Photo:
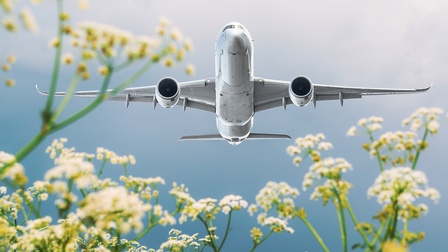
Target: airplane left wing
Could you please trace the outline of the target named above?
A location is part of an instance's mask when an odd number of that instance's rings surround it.
[[[313,92],[313,96],[311,100],[316,107],[316,101],[335,100],[339,100],[342,106],[345,99],[349,99],[362,98],[363,96],[378,95],[409,94],[414,93],[424,92],[430,89],[431,85],[427,87],[418,89],[403,89],[381,88],[350,87],[346,86],[335,86],[320,84],[312,84]],[[292,82],[265,79],[259,78],[254,78],[254,106],[255,112],[277,107],[282,107],[286,108],[287,105],[293,104],[289,92],[289,88]]]
[[[215,112],[215,81],[213,77],[209,79],[199,80],[195,81],[178,83],[180,90],[179,100],[176,105],[183,106],[184,110],[187,108],[193,108],[211,112]],[[129,88],[125,89],[119,93],[114,95],[112,94],[113,90],[111,89],[106,91],[106,95],[110,96],[106,100],[117,101],[124,101],[127,108],[130,102],[149,102],[153,103],[155,108],[157,102],[156,95],[156,85],[148,86]],[[74,93],[74,97],[95,98],[100,94],[100,90],[94,90],[92,91],[78,91]],[[43,95],[48,95],[48,92],[39,90],[36,85],[36,87],[39,93]],[[66,92],[56,92],[55,96],[64,96]]]

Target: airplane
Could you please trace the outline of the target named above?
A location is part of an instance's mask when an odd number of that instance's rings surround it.
[[[247,139],[291,139],[289,135],[279,134],[264,134],[252,133],[254,113],[273,108],[282,107],[286,110],[287,105],[293,104],[302,107],[312,103],[316,107],[316,101],[338,100],[342,107],[344,100],[359,98],[370,95],[381,95],[404,94],[424,92],[430,89],[431,85],[425,88],[413,89],[370,88],[326,85],[322,84],[314,84],[307,76],[299,76],[290,81],[273,80],[254,76],[254,68],[253,41],[248,31],[241,23],[231,22],[224,27],[218,35],[215,47],[215,77],[187,82],[180,82],[170,77],[162,78],[156,85],[130,88],[124,90],[115,96],[111,96],[108,100],[124,101],[127,108],[130,102],[152,102],[155,109],[157,103],[167,109],[179,104],[184,109],[192,108],[214,113],[216,117],[217,127],[219,134],[212,134],[188,136],[181,137],[180,140],[225,140],[232,145],[237,145]],[[100,91],[95,91],[81,91],[75,92],[74,96],[96,98]],[[36,87],[41,95],[48,95],[48,92],[41,91]],[[56,92],[56,96],[64,96],[65,92]]]

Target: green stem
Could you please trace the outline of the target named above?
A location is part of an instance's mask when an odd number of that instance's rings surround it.
[[[210,239],[211,246],[213,250],[213,251],[217,252],[219,251],[217,247],[216,248],[215,240],[211,232],[210,231],[208,226],[206,220],[205,220],[200,216],[198,214],[198,219],[203,223],[206,229],[208,235]]]
[[[23,191],[23,190],[19,193],[22,198],[25,202],[27,206],[28,206],[30,210],[34,215],[36,219],[41,218],[40,212],[36,209],[32,202],[28,202],[26,199],[26,197]]]
[[[233,210],[232,212],[232,209],[229,213],[227,224],[224,237],[218,249],[220,252],[227,238],[229,232],[231,220]]]
[[[380,171],[381,173],[384,170],[383,163],[381,159],[380,154],[378,148],[375,148],[377,160],[379,165]],[[375,142],[372,132],[368,129],[367,130],[369,137],[370,140],[372,144]]]
[[[103,170],[104,169],[106,162],[106,158],[105,160],[104,158],[99,171],[97,177],[100,178],[101,174],[102,176]]]
[[[3,176],[7,171],[10,168],[15,164],[19,162],[25,157],[33,150],[35,149],[37,145],[41,143],[46,136],[47,136],[48,132],[40,132],[29,142],[15,155],[15,159],[1,167],[0,170],[0,177],[4,177]]]
[[[77,74],[75,74],[69,87],[63,99],[53,114],[51,119],[51,123],[52,123],[57,120],[57,119],[64,110],[72,97],[73,94],[77,85],[79,79],[79,75]]]
[[[394,216],[392,224],[392,228],[389,236],[391,240],[395,238],[395,234],[398,222],[398,207],[396,203],[394,205]]]
[[[49,119],[49,115],[51,114],[51,109],[53,104],[54,96],[55,93],[59,75],[59,71],[61,62],[62,44],[63,34],[62,30],[63,22],[60,17],[60,16],[63,11],[63,9],[62,0],[57,0],[57,11],[58,25],[57,38],[59,42],[59,44],[56,49],[56,51],[53,68],[52,75],[51,84],[49,89],[49,93],[45,108],[43,114],[44,118],[44,122]]]
[[[359,223],[348,200],[347,201],[347,207],[346,207],[355,226],[356,227],[358,227]],[[370,242],[366,235],[362,230],[363,229],[358,229],[358,231],[362,237],[366,245],[370,248],[374,247],[373,246],[372,242],[371,244]]]
[[[381,235],[382,232],[386,224],[386,221],[383,221],[381,224],[381,225],[376,234],[374,237],[373,241],[372,239],[372,244],[375,245]]]
[[[418,150],[417,151],[416,156],[412,165],[412,170],[414,170],[417,164],[420,154],[422,150],[422,146],[419,146]],[[429,130],[427,129],[425,129],[425,131],[424,135],[422,139],[421,145],[423,145],[426,141],[426,139],[428,135]]]
[[[147,228],[140,233],[136,238],[132,239],[132,241],[137,241],[139,240],[147,234],[145,233],[147,233],[156,225],[152,225],[152,223],[150,223]]]
[[[336,194],[337,199],[337,203],[335,203],[335,207],[337,208],[337,214],[339,225],[340,230],[341,234],[341,238],[343,249],[344,252],[347,252],[347,242],[346,223],[345,216],[344,212],[339,195],[340,194]]]
[[[94,109],[99,105],[105,100],[121,92],[131,84],[141,77],[152,65],[153,62],[150,59],[143,67],[132,76],[121,84],[109,92],[106,92],[108,84],[109,84],[112,73],[112,71],[105,77],[100,93],[96,99],[90,104],[86,107],[71,117],[62,122],[57,124],[52,127],[52,132],[59,130],[69,125],[83,117]]]
[[[315,229],[311,224],[306,218],[300,218],[305,224],[308,228],[313,234],[316,239],[319,243],[324,251],[328,252],[329,250]]]
[[[273,230],[269,230],[271,231],[262,239],[258,243],[254,241],[254,244],[251,250],[249,251],[251,252],[255,251],[255,249],[270,237],[274,232]]]
[[[100,93],[99,94],[95,100],[86,107],[65,120],[61,122],[56,124],[51,128],[51,132],[54,132],[59,130],[73,123],[86,115],[94,109],[99,105],[106,99],[105,90],[109,84],[111,79],[112,73],[106,75],[103,81],[103,82]]]

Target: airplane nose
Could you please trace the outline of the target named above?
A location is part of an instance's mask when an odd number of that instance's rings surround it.
[[[244,40],[241,36],[235,35],[236,36],[231,36],[231,37],[228,41],[228,53],[234,55],[245,53],[247,50],[247,46]]]

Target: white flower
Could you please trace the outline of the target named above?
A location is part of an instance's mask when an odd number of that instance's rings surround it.
[[[368,189],[367,193],[369,197],[377,197],[378,204],[393,204],[395,198],[399,209],[399,214],[402,218],[407,219],[416,216],[410,216],[410,212],[406,211],[412,206],[414,206],[414,202],[421,197],[427,197],[437,203],[440,198],[439,192],[433,188],[427,186],[427,179],[424,173],[420,171],[415,171],[408,167],[399,167],[383,171],[377,178],[372,186]],[[427,207],[418,207],[422,212],[427,212]]]
[[[263,225],[269,226],[274,232],[279,233],[283,231],[285,231],[292,234],[294,231],[295,230],[290,227],[288,227],[288,223],[287,220],[285,220],[278,218],[272,217],[268,217],[264,219]]]
[[[239,210],[242,208],[247,208],[248,204],[247,201],[243,200],[241,196],[232,194],[224,197],[220,200],[219,204],[222,208],[223,213],[227,215],[232,210]]]
[[[79,204],[79,207],[76,214],[81,219],[88,219],[94,222],[96,227],[105,230],[112,228],[116,228],[118,232],[126,233],[133,229],[140,231],[143,227],[142,219],[148,209],[148,205],[145,205],[139,198],[137,194],[128,192],[126,188],[122,187],[109,187],[101,191],[88,194]]]
[[[7,192],[7,188],[5,186],[1,186],[0,189],[0,194],[6,194]]]

